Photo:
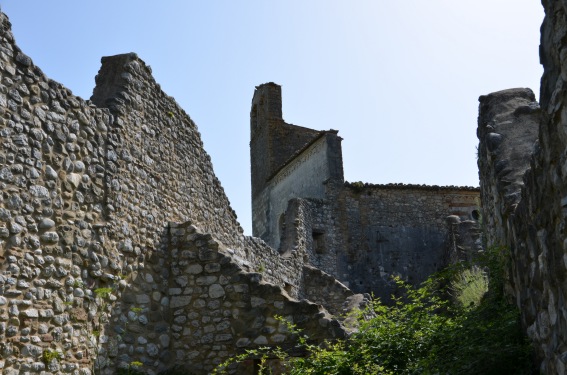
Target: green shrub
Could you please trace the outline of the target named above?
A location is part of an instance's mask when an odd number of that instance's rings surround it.
[[[377,300],[370,302],[373,318],[365,319],[369,312],[362,312],[359,317],[359,330],[346,341],[325,342],[321,346],[310,344],[308,339],[292,323],[287,323],[289,331],[298,335],[298,343],[309,355],[302,358],[292,358],[280,348],[264,348],[253,350],[225,362],[213,373],[222,373],[233,363],[249,358],[260,359],[260,374],[270,374],[270,368],[266,364],[268,358],[280,358],[290,375],[360,375],[365,374],[398,375],[430,374],[475,375],[520,375],[532,373],[531,349],[522,332],[518,312],[515,306],[507,303],[503,291],[505,250],[501,249],[492,249],[476,260],[477,266],[458,265],[440,274],[431,277],[419,287],[412,287],[398,278],[396,282],[403,294],[388,306]]]

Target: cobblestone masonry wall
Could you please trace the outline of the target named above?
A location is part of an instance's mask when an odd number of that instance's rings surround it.
[[[253,346],[261,342],[276,343],[279,337],[273,331],[272,313],[281,313],[305,324],[315,337],[332,337],[345,334],[339,323],[330,318],[324,307],[292,299],[301,295],[305,247],[299,246],[284,257],[257,238],[244,237],[219,181],[215,178],[209,156],[204,152],[197,128],[174,100],[163,93],[152,77],[150,69],[134,53],[104,58],[91,102],[77,97],[61,85],[48,79],[15,44],[7,16],[0,15],[0,39],[0,190],[0,372],[11,375],[23,373],[69,374],[113,373],[117,366],[127,366],[133,361],[140,361],[149,375],[176,364],[192,364],[205,373],[213,363],[245,346],[240,339],[248,339]],[[268,322],[243,331],[215,320],[233,304],[247,317],[249,308]],[[190,221],[201,229],[181,236],[187,226],[167,223]],[[249,292],[233,301],[235,285],[247,284]],[[197,256],[205,246],[213,258]],[[213,342],[209,338],[211,323],[214,327]]]
[[[114,210],[109,212],[109,219],[113,221],[116,229],[112,234],[119,241],[131,240],[134,247],[151,248],[159,241],[156,230],[161,228],[163,222],[193,220],[207,232],[214,233],[218,239],[235,248],[242,247],[242,236],[237,235],[242,232],[219,181],[214,175],[210,158],[205,152],[196,126],[172,98],[163,93],[151,75],[151,71],[134,53],[102,58],[102,66],[96,78],[96,86],[92,99],[97,106],[108,107],[116,117],[111,132],[117,149],[107,157],[116,165],[115,171],[109,171],[110,186],[108,199]]]
[[[541,361],[540,372],[547,374],[564,374],[567,370],[567,310],[566,306],[567,274],[566,208],[567,204],[567,137],[566,100],[567,66],[566,61],[567,11],[565,2],[544,0],[543,4],[546,14],[541,30],[540,59],[544,68],[540,93],[541,113],[532,96],[516,92],[515,107],[509,105],[501,110],[502,125],[497,117],[494,125],[488,122],[491,111],[496,112],[504,94],[496,93],[480,99],[479,131],[480,147],[482,152],[479,164],[483,181],[483,208],[487,215],[500,213],[502,223],[497,222],[489,230],[493,239],[501,242],[509,247],[512,259],[510,283],[517,304],[522,312],[522,320],[529,337],[534,341],[538,356]],[[522,142],[525,138],[509,138],[505,131],[511,127],[519,127],[520,131],[531,132],[539,115],[538,142],[527,164],[507,164],[504,169],[509,168],[512,176],[523,173],[523,186],[517,182],[520,178],[500,178],[498,173],[504,173],[498,162],[498,154],[507,152],[507,148],[529,151],[529,147]],[[493,151],[488,148],[493,139],[500,141],[492,145]],[[494,127],[494,131],[487,132],[488,125]]]
[[[2,143],[0,162],[2,197],[0,204],[1,219],[0,332],[0,370],[3,374],[76,372],[90,368],[93,336],[86,333],[94,330],[90,324],[94,315],[104,314],[102,305],[95,300],[93,290],[102,283],[113,283],[122,268],[122,260],[115,248],[102,246],[106,240],[106,171],[113,168],[106,155],[115,148],[107,132],[114,119],[110,113],[72,95],[69,90],[48,79],[15,44],[7,17],[0,14],[1,33],[0,38],[0,122]],[[61,353],[62,358],[46,363],[41,360],[43,350]]]

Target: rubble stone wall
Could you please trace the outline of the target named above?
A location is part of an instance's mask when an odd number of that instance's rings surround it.
[[[525,89],[508,90],[481,97],[478,134],[480,142],[479,164],[484,216],[489,220],[486,224],[489,244],[503,245],[510,251],[511,261],[508,278],[510,291],[522,313],[522,322],[534,344],[540,364],[541,374],[564,374],[567,367],[567,310],[566,306],[567,274],[566,208],[567,204],[567,128],[565,87],[567,83],[566,45],[567,27],[567,9],[564,2],[543,0],[546,15],[541,30],[540,59],[544,69],[540,92],[540,110],[532,93]]]
[[[152,77],[150,69],[134,53],[103,58],[101,68],[96,78],[96,86],[91,100],[99,107],[106,107],[116,116],[110,136],[116,149],[106,155],[117,167],[109,172],[109,183],[108,200],[114,210],[108,213],[115,226],[112,236],[118,241],[131,240],[133,248],[152,248],[160,240],[156,237],[165,222],[172,221],[184,222],[191,219],[207,232],[214,233],[219,240],[236,249],[242,245],[242,232],[219,181],[214,175],[209,155],[205,152],[196,126],[189,117],[177,104],[174,99],[166,95]],[[120,248],[125,248],[122,242]]]
[[[540,109],[532,90],[519,88],[501,91],[480,97],[479,114],[477,135],[480,140],[478,150],[478,161],[483,213],[483,224],[486,229],[486,242],[492,246],[503,246],[507,244],[507,239],[509,235],[507,221],[513,215],[521,196],[520,191],[524,184],[523,177],[529,167],[530,157],[536,142],[540,119]]]
[[[446,219],[448,215],[456,215],[464,219],[471,218],[474,211],[478,209],[478,188],[441,187],[397,184],[387,185],[356,184],[347,184],[336,203],[336,211],[341,219],[338,228],[343,231],[344,242],[342,249],[337,251],[338,279],[346,281],[346,285],[354,291],[359,293],[370,291],[387,301],[394,290],[392,276],[399,276],[413,284],[424,281],[426,277],[439,270],[447,264],[447,253],[448,247],[447,236],[448,230]]]
[[[306,147],[292,160],[280,169],[267,181],[263,190],[253,200],[255,222],[260,222],[263,229],[262,238],[274,248],[283,251],[281,244],[284,232],[285,217],[289,201],[296,198],[325,199],[327,194],[326,182],[332,179],[342,179],[342,167],[341,172],[337,174],[337,168],[330,162],[331,156],[337,153],[340,148],[340,141],[335,134],[323,133]]]
[[[478,189],[452,186],[444,187],[396,184],[376,185],[344,182],[341,140],[336,130],[320,131],[289,125],[282,120],[281,86],[271,82],[256,87],[252,101],[251,118],[251,144],[253,223],[254,232],[282,254],[290,256],[304,252],[307,263],[335,277],[348,287],[360,293],[371,292],[388,302],[395,289],[394,276],[399,276],[413,284],[421,283],[432,273],[447,265],[450,253],[462,257],[481,246],[477,226],[479,199]],[[446,218],[455,215],[464,222],[457,227],[447,225]]]
[[[149,375],[173,366],[191,364],[197,373],[207,373],[214,363],[252,345],[277,343],[284,334],[272,315],[280,313],[306,328],[315,337],[338,337],[345,332],[321,305],[294,300],[302,294],[304,245],[284,257],[261,240],[244,236],[204,149],[196,126],[172,98],[164,94],[151,75],[151,70],[134,53],[103,58],[91,101],[85,101],[60,84],[48,79],[16,45],[7,16],[0,14],[0,199],[0,372],[11,375],[26,373],[108,374],[139,361]],[[253,316],[263,322],[248,326]],[[236,289],[248,286],[245,294]]]
[[[305,300],[298,301],[290,298],[283,288],[264,281],[265,268],[247,273],[235,262],[225,247],[208,235],[199,233],[193,225],[187,223],[171,227],[172,235],[170,291],[170,313],[172,317],[172,355],[176,363],[189,364],[186,368],[197,373],[208,373],[216,365],[230,356],[248,349],[270,346],[293,347],[295,338],[288,332],[286,324],[275,318],[279,315],[309,333],[310,338],[317,340],[343,338],[345,334],[340,322],[334,319],[321,305]]]
[[[1,218],[0,333],[0,371],[5,374],[31,373],[43,371],[68,373],[90,368],[93,336],[91,322],[94,316],[106,314],[93,292],[100,284],[113,283],[122,269],[122,259],[116,248],[105,246],[107,235],[107,171],[115,167],[107,156],[115,149],[108,132],[115,119],[108,110],[97,108],[90,103],[74,96],[68,89],[47,78],[15,44],[7,17],[1,13],[0,54],[0,122],[2,142],[0,161],[2,199],[0,205]],[[43,351],[60,352],[61,360],[42,361]]]

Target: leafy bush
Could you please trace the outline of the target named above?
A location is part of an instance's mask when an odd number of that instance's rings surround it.
[[[521,375],[534,373],[532,360],[532,350],[522,330],[519,313],[515,305],[508,302],[504,292],[504,269],[507,256],[506,249],[500,248],[489,249],[478,261],[478,269],[485,269],[488,276],[488,290],[478,305],[466,306],[461,306],[453,319],[456,324],[451,327],[441,330],[437,335],[443,340],[432,349],[428,357],[424,362],[429,373],[452,374],[516,374]]]
[[[477,262],[477,266],[471,268],[460,265],[443,273],[430,278],[418,288],[412,287],[397,278],[396,282],[403,292],[401,297],[394,299],[393,305],[386,305],[375,299],[369,307],[374,315],[372,319],[364,319],[364,312],[359,317],[360,329],[346,341],[327,342],[319,346],[308,344],[308,338],[300,333],[293,324],[288,323],[288,329],[299,336],[298,345],[304,348],[309,355],[302,358],[292,358],[281,349],[261,348],[231,359],[221,366],[216,373],[222,373],[231,363],[248,358],[260,358],[260,374],[270,373],[270,367],[265,365],[267,358],[281,358],[289,375],[312,374],[360,375],[365,374],[398,375],[429,374],[482,375],[531,374],[532,370],[530,347],[522,333],[517,309],[506,301],[503,290],[504,249],[491,249]],[[450,291],[455,298],[450,299]]]

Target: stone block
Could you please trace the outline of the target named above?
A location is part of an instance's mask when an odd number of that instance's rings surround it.
[[[186,306],[190,304],[192,297],[190,296],[184,295],[180,295],[182,296],[175,296],[171,297],[170,306],[170,308],[177,308]]]
[[[211,298],[219,298],[224,296],[225,294],[225,292],[222,286],[218,284],[213,284],[209,287],[209,291],[208,291],[210,299]]]

